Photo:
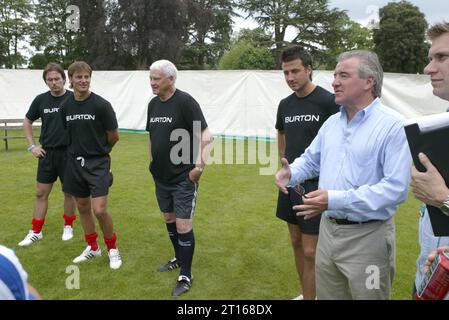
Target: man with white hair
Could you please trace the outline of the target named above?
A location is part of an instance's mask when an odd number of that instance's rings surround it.
[[[150,82],[152,91],[156,96],[150,101],[148,108],[146,129],[149,133],[149,143],[150,171],[154,179],[156,195],[159,207],[163,215],[168,233],[174,249],[175,257],[157,270],[161,272],[181,268],[177,283],[172,292],[172,296],[178,296],[190,290],[192,279],[191,269],[195,244],[195,240],[192,225],[198,191],[199,181],[205,166],[205,147],[210,143],[210,135],[207,124],[200,107],[196,100],[187,93],[176,88],[177,69],[174,64],[167,60],[160,60],[153,63],[150,68]]]

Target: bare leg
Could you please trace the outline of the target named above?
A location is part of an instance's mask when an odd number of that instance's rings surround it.
[[[72,216],[74,213],[75,215],[76,206],[76,202],[75,198],[71,195],[66,193],[64,193],[64,214],[68,215],[66,216]]]
[[[76,201],[77,205],[80,216],[81,223],[85,234],[91,234],[95,232],[95,224],[91,208],[91,199],[90,197],[84,198],[78,198],[77,196]]]
[[[306,300],[314,300],[316,296],[315,273],[315,262],[316,248],[318,240],[318,235],[314,235],[302,234],[303,252],[304,259],[303,268],[303,274],[302,283],[304,298]]]
[[[166,213],[163,213],[163,215],[165,223],[172,223],[176,221],[176,217],[174,212],[170,212]]]
[[[301,233],[301,232],[298,226],[293,224],[288,224],[294,255],[296,267],[302,287],[304,299],[314,300],[316,296],[315,275],[315,257],[318,235],[309,235]]]
[[[94,211],[94,213],[99,223],[103,233],[104,237],[108,239],[113,237],[114,234],[112,217],[110,215],[107,210],[107,196],[92,198],[92,204]]]
[[[298,225],[287,223],[289,232],[294,255],[295,264],[299,279],[299,283],[303,283],[304,265],[304,257],[302,240],[301,233],[299,229]]]
[[[46,215],[48,208],[48,198],[50,193],[52,189],[53,183],[49,184],[45,184],[37,182],[36,187],[36,196],[35,207],[33,217],[36,219],[44,219]]]
[[[191,229],[192,231],[192,223],[193,219],[176,219],[176,225],[178,234],[183,234],[188,233]]]

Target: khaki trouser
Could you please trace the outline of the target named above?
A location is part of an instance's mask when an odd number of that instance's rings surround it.
[[[393,217],[386,221],[371,222],[363,224],[339,225],[332,222],[323,213],[320,225],[319,237],[316,254],[316,283],[317,299],[327,300],[331,299],[346,300],[354,299],[371,300],[390,299],[391,287],[393,281],[395,266],[395,229]]]

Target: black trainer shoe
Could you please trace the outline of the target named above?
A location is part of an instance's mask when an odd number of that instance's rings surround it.
[[[162,266],[157,269],[158,272],[162,272],[176,269],[180,267],[180,265],[179,261],[175,258],[169,260],[166,264]]]
[[[191,286],[191,280],[187,277],[182,275],[178,277],[178,280],[176,285],[172,292],[172,296],[179,296],[189,291]]]

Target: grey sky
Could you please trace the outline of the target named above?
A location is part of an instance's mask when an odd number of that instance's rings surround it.
[[[376,11],[380,8],[391,2],[398,2],[400,1],[376,0],[330,0],[329,3],[331,8],[338,7],[336,8],[347,10],[349,17],[353,20],[363,24],[367,21],[369,21],[371,17],[376,15]],[[429,24],[433,24],[445,20],[449,20],[449,1],[445,0],[409,0],[409,2],[418,7],[422,13],[424,13],[426,19]]]
[[[365,26],[373,18],[378,19],[378,9],[391,2],[398,2],[400,1],[384,0],[329,0],[329,7],[334,8],[338,8],[343,10],[347,10],[349,17],[353,20]],[[418,7],[422,13],[424,13],[426,19],[429,24],[433,24],[444,20],[449,21],[449,0],[408,0],[414,5]],[[252,20],[234,19],[235,21],[234,30],[238,30],[242,28],[254,28],[258,25]]]

